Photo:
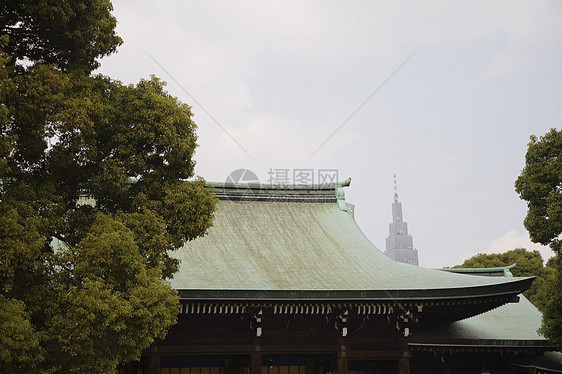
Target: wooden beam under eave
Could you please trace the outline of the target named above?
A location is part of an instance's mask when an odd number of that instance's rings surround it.
[[[408,357],[402,357],[402,358],[398,360],[399,374],[410,374],[409,359]]]

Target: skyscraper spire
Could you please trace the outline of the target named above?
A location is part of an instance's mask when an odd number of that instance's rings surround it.
[[[398,202],[397,184],[396,174],[395,172],[394,175],[394,201],[397,202]]]
[[[389,224],[389,235],[386,240],[386,250],[384,254],[395,261],[412,264],[417,266],[419,265],[418,256],[418,251],[413,246],[413,238],[408,232],[407,223],[403,221],[402,210],[402,206],[398,199],[396,174],[394,174],[394,201],[392,205],[392,223]]]

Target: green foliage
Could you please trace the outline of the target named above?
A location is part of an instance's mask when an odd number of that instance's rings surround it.
[[[0,124],[8,123],[10,119],[10,109],[7,105],[7,98],[13,93],[15,88],[10,75],[10,71],[6,66],[9,61],[9,57],[3,50],[8,43],[9,39],[6,35],[0,35]],[[12,152],[14,139],[10,138],[4,131],[4,125],[0,129],[0,179],[4,178],[4,175],[7,170],[7,156]]]
[[[37,362],[41,362],[43,351],[39,344],[40,338],[40,334],[35,331],[32,324],[29,319],[29,314],[25,309],[25,304],[19,300],[9,299],[0,294],[0,372],[7,374],[17,374],[27,372],[38,372]]]
[[[521,199],[527,200],[528,212],[523,224],[529,232],[532,241],[550,246],[557,255],[547,263],[553,270],[546,276],[543,289],[539,292],[540,298],[539,306],[543,314],[543,320],[541,332],[562,351],[562,244],[561,240],[562,228],[562,132],[552,128],[548,133],[539,138],[533,135],[528,146],[525,166],[515,183],[515,188]]]
[[[485,268],[502,267],[516,264],[515,268],[511,269],[512,274],[517,277],[534,276],[536,277],[531,287],[524,294],[534,305],[540,305],[541,299],[538,294],[544,285],[545,279],[552,269],[543,267],[543,260],[541,254],[537,251],[528,251],[522,247],[502,253],[484,254],[480,253],[464,261],[463,264],[455,266],[456,268],[460,267],[465,268]]]
[[[116,19],[111,15],[112,7],[110,0],[63,0],[55,1],[33,0],[17,1],[10,0],[1,2],[0,9],[0,15],[1,33],[10,36],[10,42],[5,49],[16,60],[26,60],[54,64],[64,69],[70,68],[90,71],[99,66],[97,58],[113,53],[122,41],[115,33]]]
[[[0,41],[0,372],[112,373],[117,364],[133,360],[158,337],[164,337],[178,314],[178,297],[167,281],[177,269],[179,263],[169,254],[189,240],[205,234],[212,223],[216,200],[203,179],[195,178],[193,157],[197,139],[190,109],[164,90],[164,83],[154,77],[134,85],[124,85],[107,77],[89,75],[99,57],[113,52],[121,40],[114,34],[115,19],[110,15],[111,5],[107,0],[49,1],[5,1],[0,7],[3,34]]]
[[[515,189],[522,199],[527,201],[528,213],[524,221],[525,226],[529,232],[532,241],[546,245],[550,245],[555,252],[561,254],[561,247],[560,236],[562,232],[562,132],[552,128],[548,133],[539,138],[532,136],[526,155],[526,164],[515,184]]]
[[[543,303],[541,306],[541,311],[543,312],[542,325],[539,331],[543,334],[560,350],[562,350],[562,265],[562,261],[560,256],[556,256],[549,263],[554,270],[545,283],[545,287],[542,291],[542,297]]]
[[[503,253],[498,253],[486,254],[480,253],[464,261],[462,265],[455,267],[478,268],[502,267],[511,265],[516,263],[516,267],[510,271],[515,276],[535,276],[539,275],[540,271],[543,267],[543,260],[541,254],[537,250],[529,251],[523,248],[519,248]]]
[[[133,233],[121,223],[103,214],[98,214],[89,232],[76,247],[63,246],[53,265],[61,270],[57,273],[58,281],[55,288],[50,291],[45,312],[46,318],[47,343],[46,347],[49,366],[61,372],[82,373],[112,372],[119,363],[138,359],[142,349],[151,344],[154,337],[164,337],[166,331],[175,321],[180,308],[175,292],[166,281],[162,280],[157,269],[148,267],[135,242]]]

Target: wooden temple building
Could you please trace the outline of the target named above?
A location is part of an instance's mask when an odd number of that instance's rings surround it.
[[[353,206],[345,201],[343,188],[349,186],[349,180],[338,184],[281,186],[213,184],[220,200],[214,224],[207,236],[189,242],[175,254],[181,261],[180,270],[171,281],[181,297],[181,312],[175,325],[164,340],[158,341],[146,350],[140,363],[128,367],[124,372],[159,374],[321,374],[444,373],[518,373],[537,372],[536,358],[553,349],[550,343],[537,333],[541,317],[539,312],[520,294],[531,286],[533,278],[516,278],[502,268],[500,276],[484,276],[424,268],[396,262],[388,258],[367,239],[353,219]]]

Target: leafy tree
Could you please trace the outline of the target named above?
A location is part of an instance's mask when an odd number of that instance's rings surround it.
[[[5,373],[17,373],[32,372],[36,371],[38,362],[41,362],[43,350],[39,344],[40,339],[40,335],[33,327],[29,319],[29,315],[25,310],[25,304],[18,300],[6,298],[0,294],[0,372]]]
[[[47,360],[50,366],[60,371],[81,373],[112,372],[119,362],[128,362],[138,357],[138,352],[152,343],[155,336],[163,338],[167,329],[178,313],[177,300],[167,284],[161,277],[158,269],[146,267],[146,260],[140,252],[132,232],[124,224],[104,214],[97,214],[90,231],[76,247],[63,247],[55,260],[61,269],[56,275],[57,279],[44,304],[47,310],[45,327],[49,355]],[[69,355],[74,358],[70,361],[66,359]]]
[[[194,152],[197,138],[190,108],[165,92],[163,82],[153,77],[133,85],[124,85],[107,77],[90,75],[100,57],[114,51],[120,40],[114,33],[115,19],[110,15],[111,3],[103,0],[86,0],[53,2],[8,0],[0,5],[3,34],[0,38],[0,340],[0,369],[1,373],[38,372],[83,373],[111,373],[117,364],[136,359],[155,337],[163,337],[176,318],[179,305],[176,293],[166,280],[177,270],[178,262],[169,254],[189,240],[205,234],[212,222],[216,201],[202,178],[194,178]]]
[[[535,242],[550,246],[556,254],[555,258],[549,262],[554,269],[553,274],[549,276],[544,289],[542,301],[540,305],[543,313],[541,332],[562,351],[562,245],[561,241],[562,227],[562,132],[552,128],[549,132],[539,138],[533,135],[528,146],[525,166],[515,183],[515,189],[522,199],[527,201],[528,213],[524,221],[525,226],[529,232],[531,239]]]
[[[515,182],[515,188],[521,199],[526,200],[528,207],[528,213],[524,221],[525,226],[529,232],[532,241],[550,246],[556,253],[561,254],[562,214],[562,132],[552,128],[548,133],[539,138],[533,135],[529,144],[526,156],[526,164],[520,175]]]
[[[481,268],[502,267],[517,264],[511,271],[514,276],[537,276],[532,285],[524,294],[533,304],[537,305],[542,301],[538,294],[544,285],[545,279],[552,269],[543,267],[543,260],[541,254],[537,251],[528,251],[522,247],[502,253],[498,253],[486,254],[480,253],[464,261],[462,265],[458,265],[454,267],[473,268]]]
[[[561,256],[559,255],[553,258],[551,264],[555,271],[553,273],[545,283],[545,286],[542,291],[541,299],[542,301],[541,310],[543,314],[542,325],[539,331],[544,335],[556,346],[558,350],[562,350],[562,263]]]
[[[8,36],[10,41],[4,50],[18,62],[28,61],[52,64],[64,69],[79,69],[90,71],[99,66],[98,58],[113,53],[123,41],[115,34],[116,19],[111,15],[112,7],[110,0],[67,0],[55,1],[33,0],[4,0],[0,6],[0,17],[1,33]]]

